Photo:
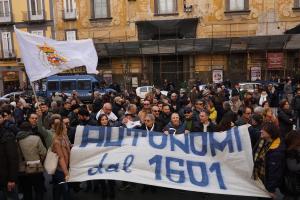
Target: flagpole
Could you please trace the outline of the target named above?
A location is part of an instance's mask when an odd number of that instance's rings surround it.
[[[36,93],[35,88],[33,84],[34,83],[30,81],[30,85],[31,85],[34,96],[37,104],[39,104],[39,103]]]

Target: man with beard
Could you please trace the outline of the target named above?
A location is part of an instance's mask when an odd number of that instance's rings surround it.
[[[164,127],[170,122],[171,118],[171,113],[172,115],[170,108],[170,106],[165,104],[164,106],[163,104],[162,112],[160,113],[159,120],[161,123],[162,127]]]

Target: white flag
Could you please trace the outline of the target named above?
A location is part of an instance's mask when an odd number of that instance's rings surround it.
[[[96,67],[97,69],[98,57],[92,39],[81,40],[71,41],[58,41],[21,31],[15,28],[16,35],[18,40],[22,58],[24,63],[27,74],[31,82],[59,73],[66,70],[81,66],[86,66],[87,73],[91,73],[93,74],[97,73]]]

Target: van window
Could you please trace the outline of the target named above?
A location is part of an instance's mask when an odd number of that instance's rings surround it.
[[[76,90],[76,82],[74,81],[61,81],[61,89],[62,91],[71,90]]]
[[[59,90],[59,82],[57,81],[49,81],[47,85],[48,90],[53,91]]]
[[[78,90],[91,90],[91,81],[89,80],[78,80],[77,85],[78,83],[77,87],[78,85]]]

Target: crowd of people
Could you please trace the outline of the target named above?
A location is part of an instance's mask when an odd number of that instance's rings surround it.
[[[34,97],[29,103],[22,96],[12,99],[10,103],[2,102],[0,106],[0,200],[8,198],[18,199],[21,192],[24,200],[43,199],[46,191],[43,163],[49,148],[59,156],[58,168],[50,181],[53,185],[53,199],[70,199],[70,189],[77,191],[81,189],[79,184],[73,183],[60,183],[68,180],[69,176],[68,168],[71,148],[74,142],[76,126],[81,125],[103,126],[133,128],[159,132],[163,134],[191,134],[195,132],[220,132],[228,130],[233,127],[248,124],[254,159],[253,179],[262,181],[272,198],[276,199],[276,190],[280,189],[287,199],[300,200],[300,131],[296,130],[299,123],[300,113],[300,88],[293,89],[291,81],[287,79],[282,99],[275,86],[271,84],[262,86],[253,92],[241,91],[238,83],[234,85],[231,91],[221,84],[207,86],[204,90],[200,90],[196,85],[188,90],[177,90],[173,86],[168,96],[163,96],[159,89],[150,92],[142,99],[136,95],[134,91],[122,91],[118,93],[109,93],[102,96],[98,91],[94,92],[92,103],[82,103],[75,90],[71,97],[63,96],[54,96],[38,103]],[[87,191],[100,187],[103,199],[115,197],[116,187],[115,181],[88,181],[83,189]],[[119,190],[134,189],[135,184],[123,182]],[[150,187],[144,186],[145,191]]]

